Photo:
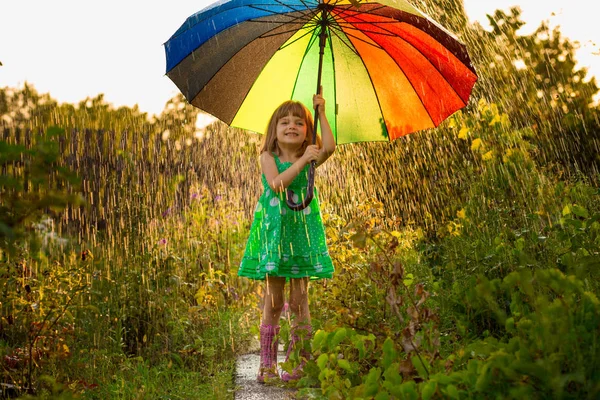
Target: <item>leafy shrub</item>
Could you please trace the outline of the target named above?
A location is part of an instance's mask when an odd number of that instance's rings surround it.
[[[76,192],[79,181],[76,175],[68,169],[60,165],[61,155],[59,149],[58,142],[65,131],[61,129],[52,126],[44,133],[35,135],[31,138],[33,145],[29,148],[19,144],[12,144],[4,140],[0,141],[0,167],[2,172],[0,176],[0,250],[9,251],[15,250],[14,245],[27,240],[29,245],[37,245],[36,241],[30,242],[37,237],[31,234],[33,226],[50,214],[57,215],[69,205],[77,206],[83,204],[81,196]]]
[[[16,393],[35,392],[44,384],[40,371],[63,361],[71,356],[71,348],[76,332],[74,312],[80,307],[81,295],[87,291],[88,285],[85,272],[88,261],[81,257],[77,245],[55,233],[53,216],[57,216],[69,205],[77,206],[83,203],[80,196],[74,192],[77,188],[78,180],[72,172],[60,165],[60,154],[57,142],[65,132],[56,128],[51,128],[44,134],[36,135],[30,149],[0,140],[0,165],[2,172],[0,183],[0,303],[1,310],[0,331],[2,378],[3,389],[9,388]]]
[[[533,273],[527,269],[510,273],[503,279],[489,280],[482,276],[472,280],[473,286],[465,291],[464,301],[470,303],[474,313],[487,313],[493,315],[503,333],[499,339],[492,335],[474,340],[448,358],[446,365],[452,366],[449,370],[434,376],[426,385],[431,393],[443,394],[448,385],[453,385],[460,397],[477,398],[488,398],[492,393],[503,398],[560,398],[567,399],[597,398],[600,393],[600,349],[596,343],[600,330],[600,303],[596,295],[584,289],[585,284],[574,276],[567,276],[555,268],[538,270]]]
[[[327,322],[313,339],[313,361],[306,366],[307,375],[300,383],[299,397],[336,399],[441,398],[596,398],[600,390],[599,377],[600,350],[596,344],[600,328],[600,304],[595,293],[597,289],[600,215],[597,211],[597,191],[582,183],[571,185],[557,182],[553,189],[566,205],[556,215],[535,214],[522,220],[539,227],[541,231],[502,229],[500,233],[482,228],[482,215],[458,216],[462,223],[458,234],[444,234],[437,244],[438,258],[453,266],[442,269],[432,262],[432,274],[419,262],[432,260],[430,253],[414,254],[415,247],[426,249],[410,229],[387,231],[384,226],[394,224],[379,215],[377,202],[363,206],[363,214],[349,223],[327,215],[332,255],[347,261],[324,291],[313,292],[314,299]],[[429,318],[421,318],[414,311],[415,299]],[[484,237],[500,239],[470,243]],[[425,287],[430,292],[422,298],[418,295]],[[411,270],[410,276],[404,270],[403,259]],[[417,345],[412,348],[406,340],[408,336]],[[489,256],[477,256],[478,250]]]

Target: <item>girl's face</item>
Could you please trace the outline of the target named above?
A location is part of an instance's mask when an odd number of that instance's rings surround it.
[[[278,120],[276,130],[278,143],[283,144],[301,146],[306,138],[307,132],[307,128],[305,119],[291,114],[286,115]]]

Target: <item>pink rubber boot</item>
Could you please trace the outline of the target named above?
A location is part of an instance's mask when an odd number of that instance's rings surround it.
[[[292,338],[287,350],[286,355],[285,362],[287,362],[292,352],[296,346],[301,346],[299,352],[300,360],[299,365],[295,367],[291,373],[284,371],[282,374],[281,379],[286,382],[298,380],[303,376],[303,368],[310,356],[310,351],[306,348],[312,336],[312,327],[309,325],[301,325],[303,326],[292,327],[291,332]]]
[[[262,324],[260,328],[260,342],[261,346],[260,353],[260,366],[257,380],[260,384],[265,382],[279,377],[277,371],[278,338],[280,326],[266,325]]]

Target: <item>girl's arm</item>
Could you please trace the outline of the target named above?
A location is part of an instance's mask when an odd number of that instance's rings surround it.
[[[279,173],[274,157],[268,152],[263,152],[260,156],[260,162],[262,171],[271,189],[275,192],[283,192],[292,182],[304,167],[312,161],[317,159],[321,152],[313,145],[303,156],[296,161],[287,169],[281,173]]]
[[[325,107],[325,101],[322,96],[320,94],[313,96],[313,104],[316,109],[317,107],[317,113],[321,129],[322,148],[316,161],[316,166],[320,166],[322,164],[335,152],[336,144],[331,128],[326,116]]]

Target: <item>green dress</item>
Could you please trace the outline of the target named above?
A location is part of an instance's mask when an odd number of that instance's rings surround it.
[[[320,211],[317,190],[314,191],[314,197],[308,207],[301,211],[293,211],[287,205],[285,199],[285,192],[276,193],[271,190],[263,173],[262,180],[264,190],[257,204],[244,255],[237,275],[255,279],[264,280],[266,275],[290,278],[297,278],[308,277],[312,279],[331,278],[334,271],[334,267],[327,248],[325,234]],[[289,187],[298,196],[305,196],[309,166],[307,165],[298,175]],[[274,157],[280,174],[293,164],[289,162],[281,162],[275,154]]]

